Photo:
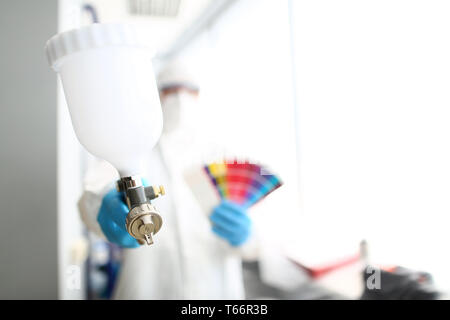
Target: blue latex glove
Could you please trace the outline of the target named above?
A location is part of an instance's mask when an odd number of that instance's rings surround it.
[[[224,200],[216,207],[215,207],[210,217],[213,224],[212,231],[220,237],[228,241],[231,246],[239,246],[245,243],[248,239],[250,235],[251,225],[251,221],[246,212],[246,208],[235,203],[225,200]]]
[[[125,202],[123,193],[113,189],[104,196],[97,218],[97,219],[104,234],[109,241],[125,248],[135,248],[140,246],[136,239],[129,235],[126,229],[126,217],[129,211],[129,210]]]

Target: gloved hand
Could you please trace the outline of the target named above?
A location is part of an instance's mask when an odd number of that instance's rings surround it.
[[[98,214],[97,219],[104,234],[109,241],[125,248],[135,248],[140,246],[136,239],[129,235],[126,229],[126,217],[129,211],[124,199],[124,194],[114,189],[107,193],[104,197]]]
[[[251,224],[251,219],[247,216],[246,208],[235,203],[225,200],[224,200],[216,207],[215,207],[210,217],[213,224],[212,230],[215,234],[229,242],[231,246],[239,246],[245,243],[250,236]]]

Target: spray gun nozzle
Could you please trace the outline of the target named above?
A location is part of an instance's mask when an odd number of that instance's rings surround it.
[[[145,234],[145,236],[144,234],[147,245],[150,245],[154,243],[152,238],[151,234]]]

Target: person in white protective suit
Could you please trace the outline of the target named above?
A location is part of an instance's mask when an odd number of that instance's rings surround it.
[[[150,184],[165,185],[167,194],[154,201],[164,220],[162,228],[155,236],[155,243],[150,246],[137,244],[136,240],[126,233],[123,225],[114,218],[118,215],[124,220],[128,210],[114,184],[118,177],[117,172],[108,163],[98,160],[96,164],[90,168],[85,178],[84,192],[79,202],[79,207],[82,219],[89,229],[124,248],[123,260],[113,298],[119,299],[244,299],[244,292],[242,274],[242,258],[256,258],[258,243],[254,225],[244,209],[231,203],[223,202],[208,214],[204,213],[190,191],[183,177],[184,170],[197,160],[202,147],[194,125],[198,105],[197,101],[198,87],[192,80],[185,68],[178,63],[174,63],[165,68],[160,74],[158,78],[164,121],[164,129],[159,143],[153,150],[149,150],[147,171],[142,174]]]

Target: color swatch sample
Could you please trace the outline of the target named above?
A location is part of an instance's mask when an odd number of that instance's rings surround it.
[[[282,185],[281,180],[276,176],[260,165],[247,162],[240,162],[236,160],[230,161],[223,161],[209,164],[204,166],[204,169],[221,198],[229,200],[244,206],[249,207],[256,203]]]

